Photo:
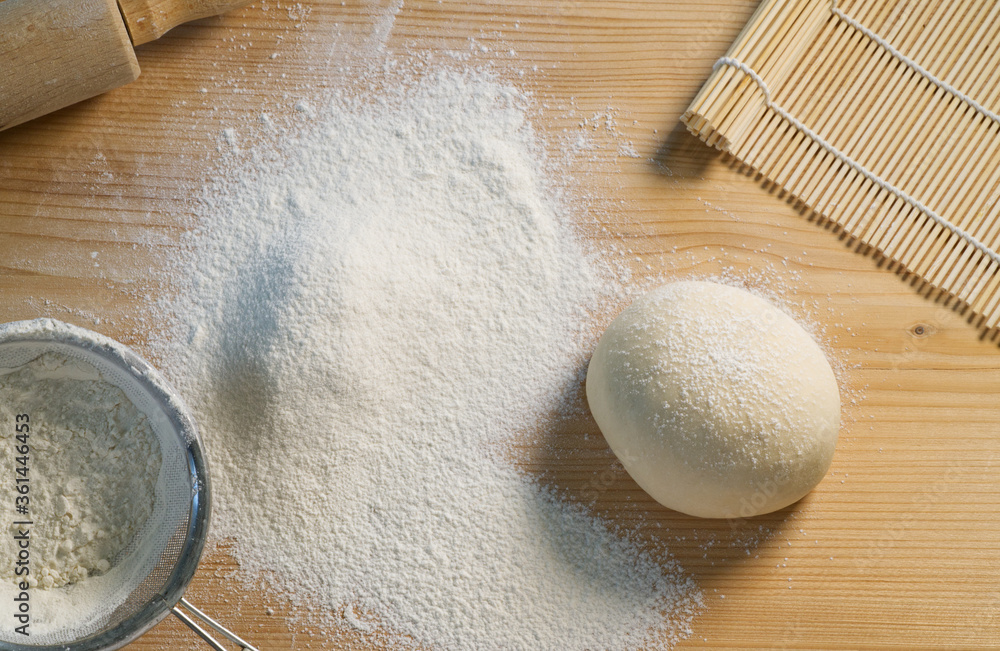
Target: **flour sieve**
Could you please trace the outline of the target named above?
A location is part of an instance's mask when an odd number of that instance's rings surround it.
[[[194,616],[246,650],[251,647],[182,599],[201,557],[209,524],[211,491],[207,467],[193,419],[175,391],[158,372],[127,347],[99,334],[49,318],[0,324],[0,370],[7,371],[21,367],[46,353],[55,353],[91,364],[108,383],[117,386],[146,417],[160,445],[162,461],[155,489],[155,502],[150,516],[106,572],[61,588],[27,590],[25,598],[15,601],[23,592],[5,580],[0,596],[0,632],[0,651],[89,651],[117,649],[142,635],[172,612],[218,651],[225,648],[194,620]],[[0,511],[14,509],[13,491],[5,477],[0,482],[7,487],[0,495]],[[28,636],[17,630],[19,612],[28,614]],[[13,521],[0,535],[11,535],[16,529]],[[14,474],[13,469],[1,468],[0,473]],[[178,603],[186,607],[193,617],[180,610]],[[0,427],[14,427],[14,423],[0,423]]]

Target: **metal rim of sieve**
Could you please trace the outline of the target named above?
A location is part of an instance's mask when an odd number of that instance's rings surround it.
[[[137,382],[157,402],[183,444],[192,483],[191,511],[187,524],[187,535],[177,561],[159,593],[133,614],[109,629],[72,642],[49,645],[27,645],[0,641],[0,651],[111,651],[132,642],[165,618],[182,598],[197,568],[206,543],[211,511],[211,489],[207,466],[193,418],[177,393],[155,368],[123,344],[98,333],[50,319],[37,319],[33,321],[12,322],[0,326],[0,344],[20,342],[52,342],[88,351],[113,364]],[[86,338],[72,335],[73,330],[87,334]],[[38,326],[27,331],[18,326]]]

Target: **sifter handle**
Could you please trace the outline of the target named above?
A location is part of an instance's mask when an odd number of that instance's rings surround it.
[[[228,651],[210,633],[203,628],[190,615],[179,609],[181,605],[193,615],[237,645],[244,651],[258,651],[254,646],[243,640],[214,620],[183,598],[181,598],[176,606],[170,610],[173,614],[202,638],[216,651]]]
[[[132,40],[132,45],[137,46],[158,39],[169,30],[183,23],[220,14],[247,4],[250,0],[118,0],[118,4]]]

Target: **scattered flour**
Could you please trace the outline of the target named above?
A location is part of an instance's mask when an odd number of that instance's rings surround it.
[[[514,468],[498,451],[577,396],[593,326],[588,312],[598,306],[605,284],[554,203],[522,93],[485,73],[431,69],[419,79],[395,80],[365,94],[334,92],[297,135],[288,131],[274,142],[242,141],[243,155],[224,164],[204,197],[199,228],[192,232],[174,274],[182,290],[167,308],[175,315],[176,329],[159,342],[162,364],[197,412],[216,488],[214,537],[234,537],[244,577],[263,576],[305,606],[326,609],[326,624],[353,629],[373,642],[449,648],[628,648],[672,642],[685,634],[700,602],[700,591],[680,569]]]
[[[15,575],[16,535],[21,527],[13,521],[30,520],[31,572],[25,578],[31,587],[58,588],[108,571],[119,552],[125,548],[152,513],[161,458],[159,444],[147,420],[119,388],[105,381],[92,365],[50,351],[17,369],[0,369],[0,463],[12,477],[17,467],[15,416],[28,414],[30,500],[26,516],[15,515],[13,507],[1,510],[5,534],[0,540],[0,579],[13,583],[23,578]]]

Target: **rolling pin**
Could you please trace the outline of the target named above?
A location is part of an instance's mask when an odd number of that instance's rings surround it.
[[[0,0],[0,131],[134,81],[140,73],[134,47],[158,38],[172,28],[186,22],[218,14],[245,4],[248,0]]]

